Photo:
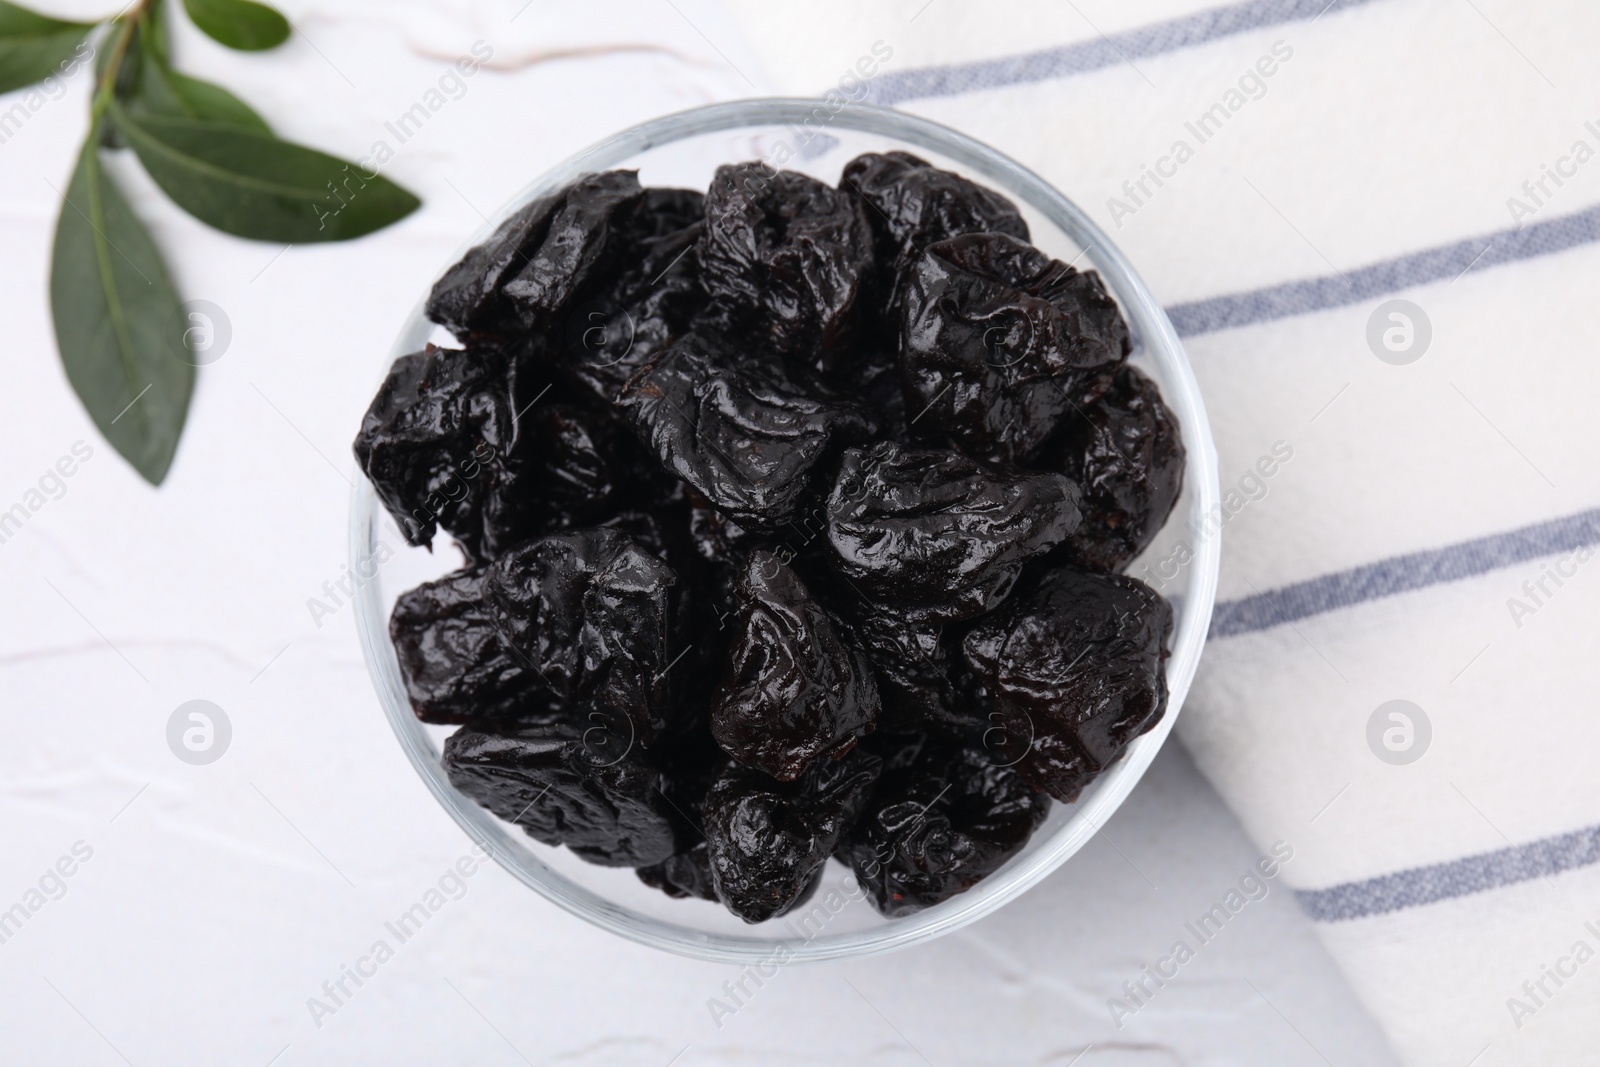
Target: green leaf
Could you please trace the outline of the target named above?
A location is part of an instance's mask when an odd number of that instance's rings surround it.
[[[135,115],[177,118],[236,125],[270,136],[270,127],[250,106],[222,87],[172,70],[153,53],[149,53],[142,67],[137,90],[127,103],[129,113]]]
[[[252,239],[285,243],[328,242],[356,238],[389,225],[416,210],[421,201],[395,183],[326,154],[235,125],[155,116],[136,117],[113,101],[109,113],[153,179],[182,209],[224,232]]]
[[[185,421],[195,375],[183,337],[184,319],[179,300],[153,241],[101,165],[97,151],[98,130],[91,130],[70,184],[56,229],[51,278],[51,301],[58,346],[68,379],[103,435],[151,484],[160,484],[169,469]]]
[[[248,128],[270,137],[272,132],[266,121],[251,107],[229,91],[217,85],[162,67],[162,71],[185,114],[194,120],[226,123]]]
[[[73,67],[89,57],[75,54],[80,43],[93,26],[89,24],[56,20],[0,0],[0,94],[38,82],[53,73],[70,73],[72,68],[63,71],[62,67],[71,60]]]
[[[270,6],[248,0],[184,0],[184,6],[190,17],[201,30],[222,44],[235,49],[251,51],[269,49],[281,44],[290,34],[290,25],[283,15]]]

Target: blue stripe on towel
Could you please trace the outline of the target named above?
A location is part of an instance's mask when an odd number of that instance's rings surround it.
[[[870,83],[868,100],[887,106],[909,100],[951,96],[979,90],[1036,82],[1094,71],[1132,60],[1171,52],[1260,28],[1307,19],[1372,2],[1368,0],[1252,0],[1073,44],[1035,52],[961,64],[952,64],[881,74]]]
[[[1503,533],[1391,558],[1216,605],[1208,637],[1213,639],[1258,631],[1333,610],[1442,583],[1459,580],[1534,559],[1600,543],[1600,507]]]
[[[1600,205],[1577,213],[1477,237],[1377,262],[1339,275],[1312,278],[1176,305],[1166,310],[1180,336],[1201,334],[1354,304],[1427,283],[1456,278],[1468,271],[1552,254],[1600,240]]]
[[[1482,892],[1600,863],[1600,825],[1578,831],[1486,853],[1318,890],[1295,890],[1296,897],[1303,910],[1315,921],[1332,923],[1392,912]]]

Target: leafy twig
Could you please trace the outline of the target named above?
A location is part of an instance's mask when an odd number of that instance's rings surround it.
[[[152,484],[160,484],[170,467],[187,414],[198,359],[189,346],[191,319],[170,280],[158,249],[101,163],[101,149],[131,148],[150,176],[177,205],[207,224],[236,236],[284,244],[348,240],[388,226],[418,208],[417,197],[373,171],[277,138],[260,115],[227,89],[175,71],[169,58],[162,0],[142,0],[101,25],[106,50],[98,60],[89,132],[64,197],[55,237],[50,296],[57,340],[67,377],[105,438]],[[57,20],[0,0],[0,93],[73,74],[84,61],[97,25]],[[183,0],[183,7],[199,29],[229,48],[252,51],[274,48],[290,37],[291,27],[279,11],[252,0]]]

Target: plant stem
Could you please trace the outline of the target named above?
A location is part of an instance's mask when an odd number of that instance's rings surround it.
[[[91,107],[91,125],[96,126],[111,102],[122,63],[131,44],[135,30],[146,15],[153,0],[140,0],[126,14],[114,20],[115,34],[106,66],[96,90]]]

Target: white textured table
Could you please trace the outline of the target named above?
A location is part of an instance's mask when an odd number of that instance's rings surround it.
[[[362,3],[284,4],[303,32],[278,54],[240,59],[184,32],[179,64],[233,85],[290,137],[358,157],[477,39],[495,48],[493,63],[400,150],[386,172],[426,198],[425,210],[392,231],[351,246],[290,250],[227,239],[181,215],[133,168],[116,167],[187,295],[224,307],[235,336],[222,360],[203,371],[180,454],[166,486],[154,493],[99,440],[67,386],[55,356],[44,287],[56,199],[84,126],[86,80],[37,112],[0,149],[0,283],[7,294],[7,386],[0,394],[0,511],[18,501],[80,440],[93,454],[0,550],[0,687],[9,742],[0,754],[0,907],[41,902],[0,945],[0,1024],[7,1062],[107,1064],[513,1063],[634,1064],[703,1063],[1382,1064],[1389,1056],[1283,890],[1249,906],[1118,1031],[1106,1007],[1244,875],[1256,858],[1231,817],[1174,745],[1097,840],[1053,878],[996,916],[934,944],[873,961],[783,970],[719,1027],[707,1007],[735,969],[676,959],[605,936],[538,899],[496,868],[481,870],[372,976],[315,1020],[307,1005],[385,934],[384,925],[419,899],[469,846],[406,765],[369,689],[348,607],[316,621],[306,605],[342,573],[350,440],[393,331],[448,252],[487,213],[549,164],[606,132],[662,112],[750,91],[697,30],[737,53],[737,30],[712,7],[660,2],[592,9],[575,25],[539,2],[512,21],[520,3]],[[174,708],[193,698],[216,702],[232,721],[232,745],[216,764],[189,767],[169,752],[164,731]]]

